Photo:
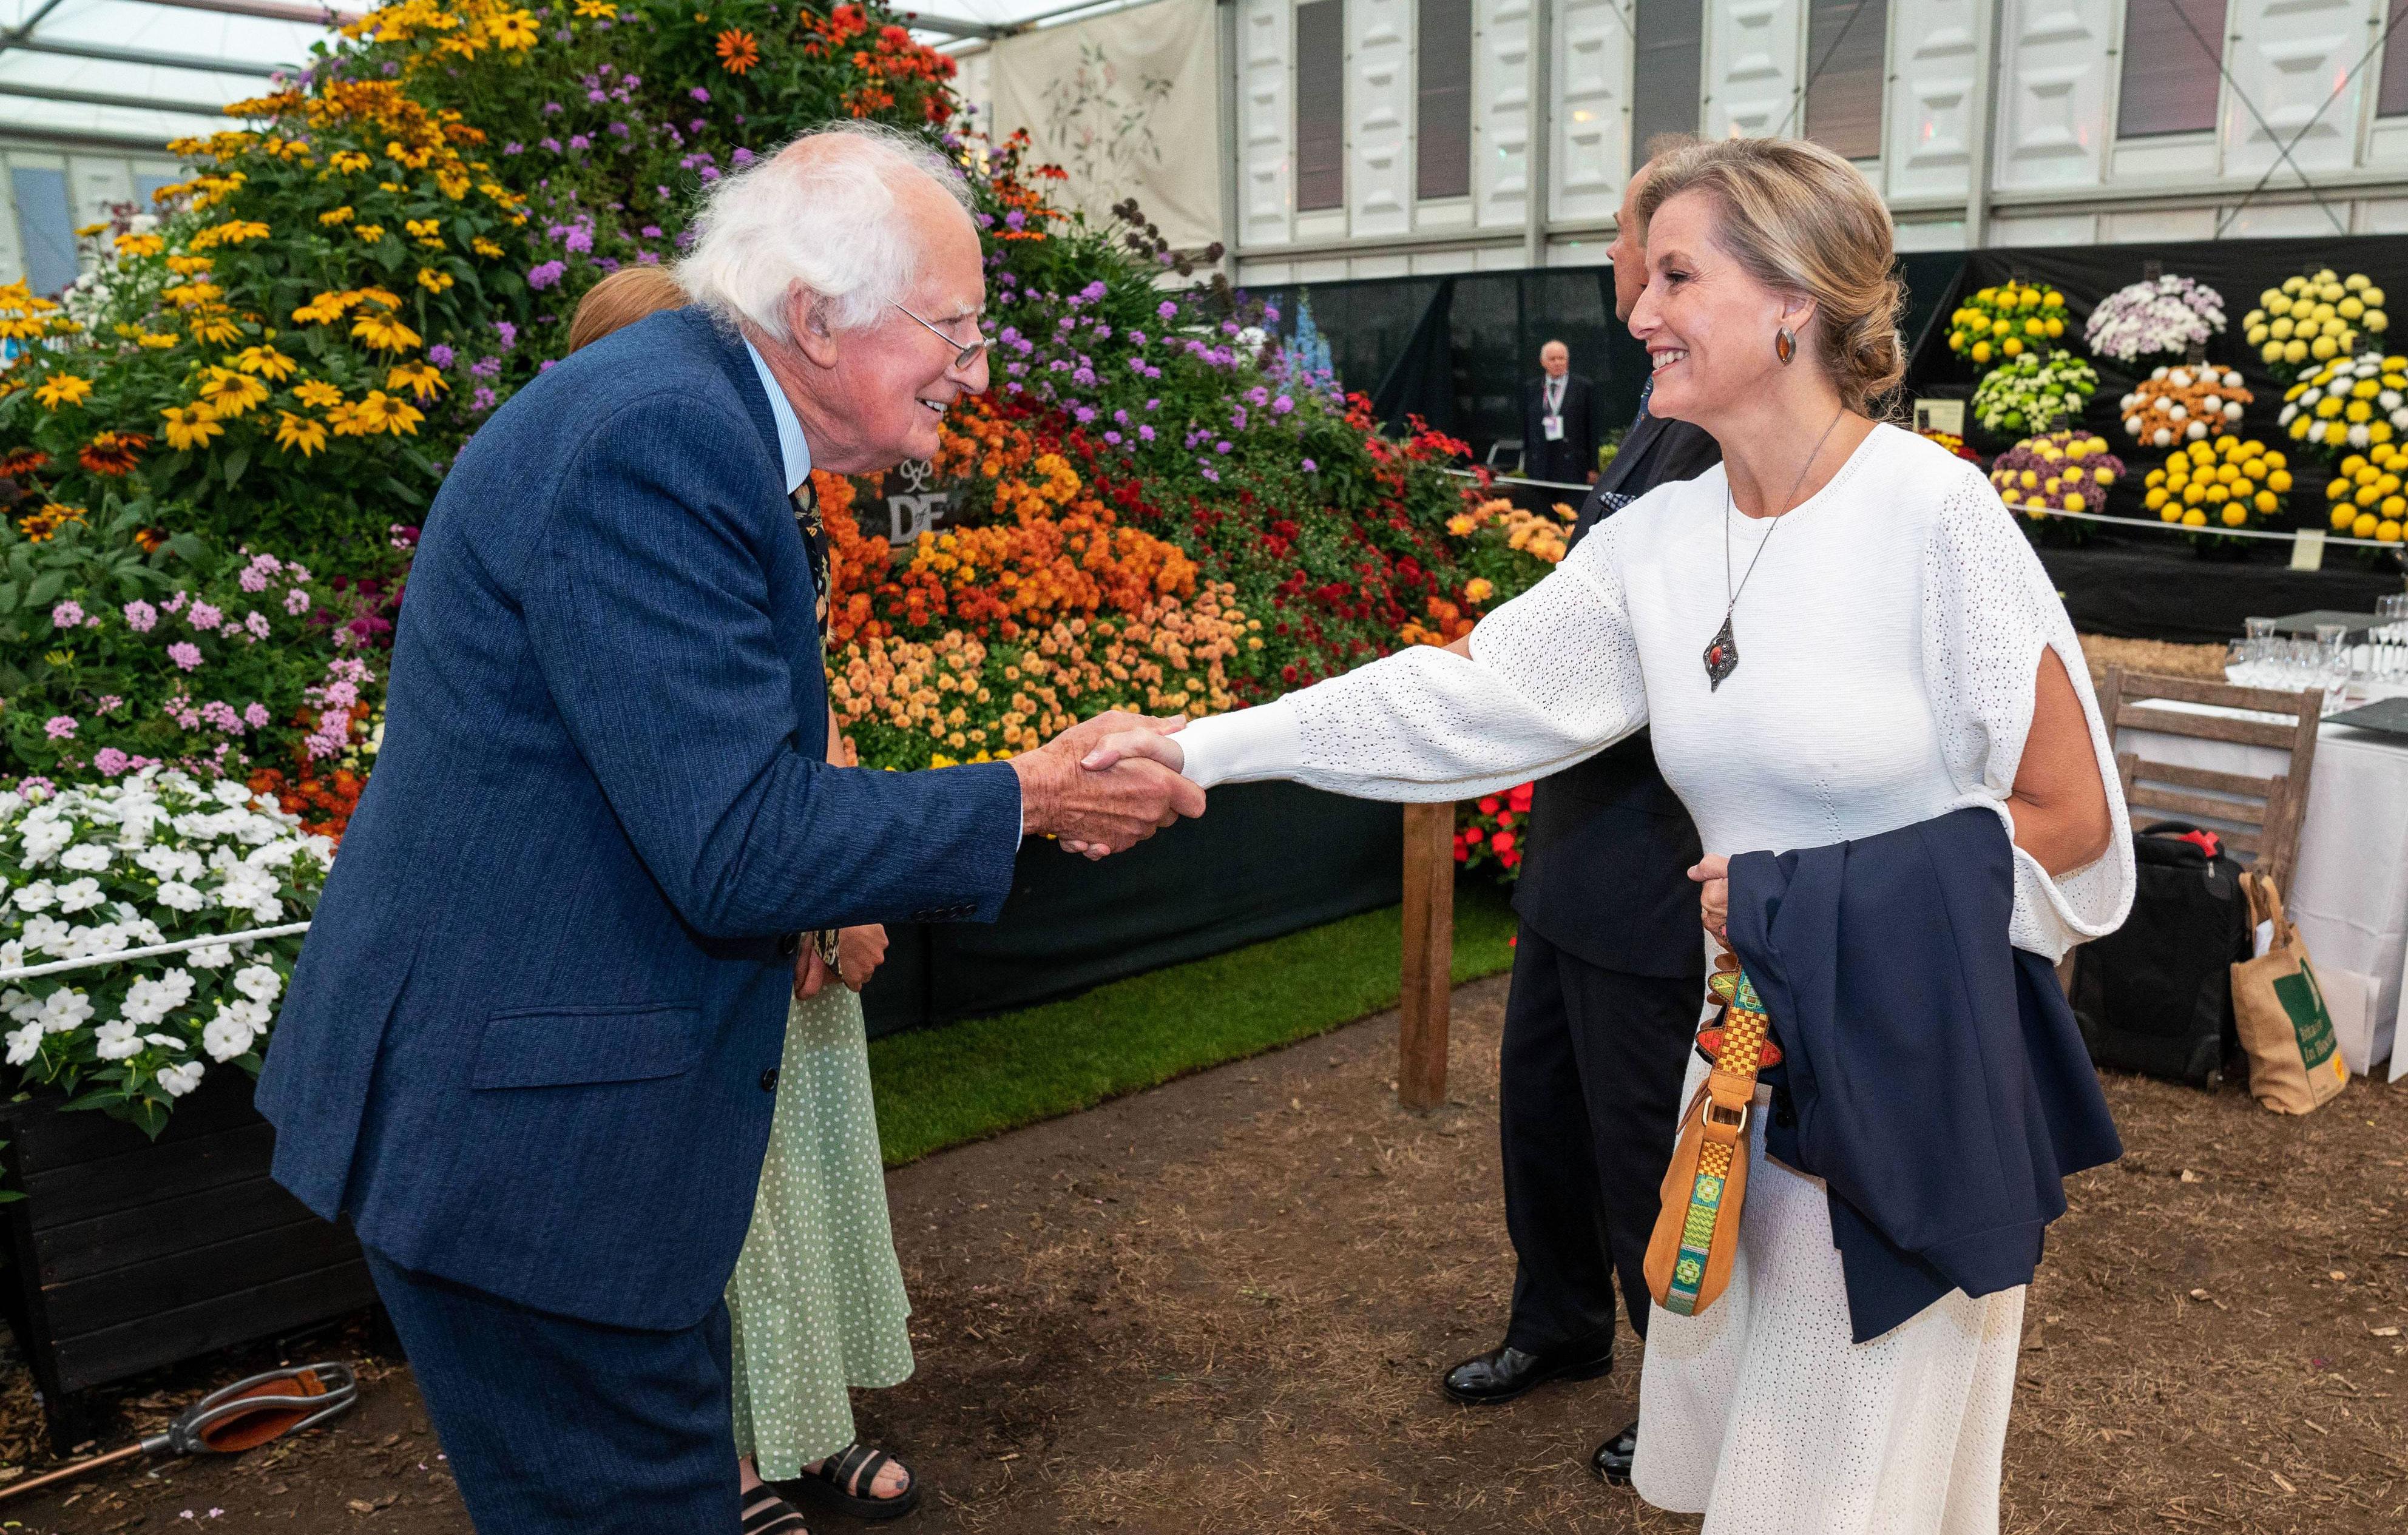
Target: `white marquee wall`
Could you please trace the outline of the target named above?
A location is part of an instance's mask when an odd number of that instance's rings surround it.
[[[2309,235],[2408,231],[2408,117],[2376,118],[2381,56],[2358,63],[2378,39],[2386,0],[2228,0],[2226,65],[2214,131],[2117,141],[2116,127],[2126,0],[1889,0],[1882,154],[1858,165],[1890,203],[1903,249],[1962,248],[1977,222],[1982,244],[2042,244]],[[1474,0],[1473,195],[1416,203],[1411,141],[1414,0],[1346,0],[1348,180],[1344,208],[1299,216],[1291,208],[1293,0],[1234,0],[1242,213],[1236,232],[1241,279],[1257,283],[1602,261],[1629,156],[1635,0]],[[1808,0],[1706,0],[1698,122],[1709,135],[1800,132]],[[2278,142],[2315,178],[2331,216],[2315,203],[2278,159]],[[1534,148],[1543,148],[1544,218],[1534,229],[1529,204]],[[2271,165],[2279,167],[2264,191],[2240,206]],[[1987,194],[1973,196],[1985,164]]]

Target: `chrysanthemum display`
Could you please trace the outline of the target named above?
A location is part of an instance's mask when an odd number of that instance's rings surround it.
[[[2403,539],[2403,521],[2408,521],[2408,496],[2402,495],[2403,479],[2408,479],[2408,450],[2393,441],[2345,457],[2326,488],[2331,529],[2349,536],[2396,544]]]
[[[2328,267],[2311,276],[2293,277],[2261,294],[2260,306],[2243,318],[2244,337],[2267,366],[2284,379],[2295,378],[2322,363],[2358,351],[2360,336],[2380,336],[2387,327],[2384,293],[2363,274],[2354,273],[2344,279]]]
[[[2028,283],[2014,281],[1982,289],[1951,315],[1948,343],[1952,351],[1980,366],[2047,351],[2065,334],[2066,305],[2063,294]]]
[[[2045,358],[2028,352],[1996,367],[1980,380],[1971,402],[1972,413],[1983,427],[1989,432],[2025,433],[2044,429],[2061,420],[2078,417],[2098,386],[2098,375],[2088,364],[2065,352]]]
[[[2144,506],[2165,521],[2194,528],[2234,528],[2276,518],[2293,483],[2285,454],[2266,449],[2263,444],[2227,434],[2213,440],[2191,443],[2145,477]]]
[[[2255,395],[2244,386],[2240,371],[2204,365],[2159,367],[2118,403],[2127,434],[2143,446],[2163,448],[2182,442],[2202,440],[2239,423]]]
[[[2288,390],[2278,421],[2291,438],[2333,454],[2386,444],[2408,428],[2408,358],[2371,353],[2331,361]]]
[[[2085,432],[2061,432],[2020,441],[1995,460],[1989,477],[2006,505],[2035,520],[2044,520],[2051,511],[2097,512],[2104,503],[2108,488],[2125,473],[2125,466],[2104,438]]]
[[[0,880],[9,896],[0,913],[0,964],[9,967],[106,955],[189,938],[219,937],[307,919],[325,878],[331,845],[237,782],[205,784],[179,772],[149,769],[117,782],[54,790],[40,782],[0,795]],[[7,1020],[7,1060],[31,1082],[51,1084],[156,1134],[173,1099],[196,1087],[213,1063],[256,1072],[272,1016],[302,940],[289,938],[201,946],[185,952],[18,981],[0,993]]]
[[[2221,294],[2195,280],[2169,274],[2154,280],[2131,283],[2102,299],[2085,324],[2085,337],[2094,352],[2128,364],[2149,355],[2184,352],[2225,330],[2226,319]]]

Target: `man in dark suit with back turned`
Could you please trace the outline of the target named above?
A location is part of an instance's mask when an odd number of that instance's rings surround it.
[[[1523,470],[1528,478],[1573,485],[1595,482],[1598,477],[1596,461],[1599,439],[1593,409],[1594,391],[1590,380],[1570,374],[1569,350],[1562,340],[1548,340],[1541,350],[1542,375],[1525,390]]]
[[[1551,1380],[1595,1378],[1612,1367],[1615,1275],[1634,1330],[1645,1336],[1649,1300],[1642,1266],[1673,1144],[1679,1095],[1703,993],[1697,889],[1685,871],[1703,855],[1697,829],[1659,772],[1644,731],[1537,785],[1524,841],[1526,858],[1514,902],[1521,923],[1500,1057],[1500,1123],[1508,1227],[1519,1260],[1509,1328],[1500,1347],[1453,1366],[1441,1380],[1447,1394],[1467,1404],[1502,1403]],[[1586,496],[1573,538],[1656,485],[1696,477],[1720,461],[1718,445],[1698,427],[1648,413],[1645,395],[1618,454]],[[1627,185],[1612,252],[1618,319],[1626,322],[1646,284],[1643,237],[1633,213],[1644,165]],[[1598,1447],[1592,1465],[1609,1482],[1627,1482],[1638,1430],[1636,1422]]]

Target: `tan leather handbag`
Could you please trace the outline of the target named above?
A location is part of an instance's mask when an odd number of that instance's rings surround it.
[[[1703,1313],[1726,1289],[1737,1247],[1748,1168],[1749,1124],[1758,1070],[1780,1057],[1770,1039],[1770,1019],[1737,957],[1725,954],[1708,985],[1722,1006],[1718,1023],[1700,1029],[1700,1043],[1714,1059],[1714,1068],[1683,1116],[1679,1141],[1661,1190],[1661,1209],[1643,1264],[1648,1285],[1656,1303],[1679,1315]]]

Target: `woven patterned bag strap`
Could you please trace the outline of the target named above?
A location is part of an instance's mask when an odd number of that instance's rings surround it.
[[[1725,1004],[1721,1042],[1703,1107],[1704,1135],[1664,1308],[1679,1315],[1695,1315],[1713,1245],[1725,1212],[1724,1198],[1734,1161],[1742,1154],[1756,1082],[1770,1031],[1770,1020],[1743,967],[1714,973],[1708,985]]]

